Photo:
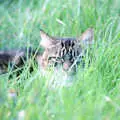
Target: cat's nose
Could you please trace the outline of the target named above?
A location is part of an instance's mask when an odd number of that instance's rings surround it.
[[[65,61],[63,64],[63,69],[66,71],[68,71],[71,65],[72,65],[69,61]]]

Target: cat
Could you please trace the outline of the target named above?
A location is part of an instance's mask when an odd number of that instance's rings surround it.
[[[57,65],[59,70],[60,66],[61,66],[63,71],[67,72],[76,73],[77,67],[80,63],[85,54],[86,51],[88,47],[94,43],[94,30],[92,28],[88,28],[80,37],[70,38],[65,37],[63,38],[57,37],[53,37],[48,34],[42,30],[40,30],[41,41],[40,44],[44,49],[42,56],[37,56],[37,60],[41,67],[44,69],[48,68],[50,66],[54,66],[56,69]]]
[[[18,68],[20,68],[24,66],[26,61],[33,57],[35,54],[37,55],[38,53],[34,53],[37,51],[33,50],[30,46],[29,48],[25,48],[14,50],[1,50],[0,53],[0,74],[3,74],[9,72],[8,68],[10,68],[11,71],[12,69],[12,71]],[[33,69],[31,68],[30,68],[31,70],[30,71]]]
[[[31,48],[26,48],[18,50],[12,50],[0,51],[0,74],[7,73],[8,71],[8,67],[10,67],[12,71],[13,70],[14,70],[21,67],[25,65],[25,61],[29,60],[30,58],[34,56],[34,61],[39,65],[41,69],[45,69],[49,67],[50,66],[52,66],[58,69],[59,69],[61,66],[63,71],[68,72],[76,73],[77,69],[77,67],[80,63],[82,59],[84,56],[86,49],[94,42],[93,37],[94,39],[94,32],[92,28],[88,28],[80,37],[72,38],[68,38],[52,37],[42,30],[40,30],[40,34],[41,38],[40,44],[44,49],[42,55]],[[32,71],[32,67],[30,68],[31,70],[29,71]]]

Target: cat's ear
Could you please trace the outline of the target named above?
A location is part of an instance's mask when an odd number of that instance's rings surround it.
[[[41,38],[40,45],[45,48],[48,48],[53,44],[52,40],[53,42],[53,38],[46,33],[42,30],[40,30],[40,34]]]
[[[80,37],[79,39],[81,44],[85,46],[86,46],[90,45],[94,43],[94,30],[92,28],[88,28]]]

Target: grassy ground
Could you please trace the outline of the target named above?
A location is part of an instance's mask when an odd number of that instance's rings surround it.
[[[93,51],[95,58],[94,62],[92,63],[90,67],[83,70],[79,69],[75,79],[77,78],[76,82],[70,87],[66,87],[53,89],[49,89],[47,84],[52,74],[43,77],[36,67],[34,67],[34,72],[31,74],[27,71],[28,65],[26,65],[24,71],[20,76],[20,80],[16,82],[16,76],[8,82],[8,75],[0,75],[0,120],[14,120],[16,119],[21,120],[25,119],[26,120],[66,120],[120,120],[120,1],[118,0],[67,0],[69,1],[63,0],[30,0],[8,0],[4,1],[0,0],[0,49],[11,48],[18,48],[31,45],[34,48],[38,47],[39,41],[40,41],[39,30],[43,29],[52,35],[59,36],[79,36],[83,31],[89,27],[93,27],[95,31],[95,43]],[[18,96],[16,95],[18,91]]]

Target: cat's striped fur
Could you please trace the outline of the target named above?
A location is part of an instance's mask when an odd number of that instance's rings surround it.
[[[72,38],[62,38],[52,37],[48,35],[48,34],[41,30],[40,33],[42,39],[40,44],[46,49],[44,51],[42,57],[40,60],[41,62],[41,67],[42,65],[44,69],[45,68],[50,65],[53,64],[51,65],[58,66],[56,65],[62,66],[63,70],[66,71],[70,71],[70,70],[74,72],[76,71],[77,66],[80,62],[82,57],[83,57],[88,46],[93,43],[93,30],[94,29],[90,28],[84,32],[80,37]]]
[[[8,72],[8,68],[9,66],[11,70],[14,70],[23,66],[27,60],[29,60],[35,53],[34,49],[33,51],[32,48],[22,48],[24,49],[10,50],[1,50],[0,53],[0,74],[2,74]]]
[[[35,50],[33,50],[30,48],[26,49],[14,50],[0,51],[0,74],[2,73],[6,73],[8,70],[9,65],[12,69],[13,70],[20,67],[24,65],[25,61],[27,61],[31,56],[36,55],[34,60],[41,66],[39,67],[45,68],[51,65],[55,67],[60,66],[61,66],[64,71],[71,71],[75,72],[78,64],[80,63],[81,59],[84,55],[85,51],[87,47],[88,46],[93,43],[93,29],[90,28],[84,32],[80,37],[72,38],[64,38],[52,37],[50,36],[42,30],[40,30],[40,34],[42,41],[41,39],[40,45],[45,49],[42,55],[42,56],[38,53],[35,55]],[[58,68],[59,70],[59,67]]]

